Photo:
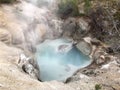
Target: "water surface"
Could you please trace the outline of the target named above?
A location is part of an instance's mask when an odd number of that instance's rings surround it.
[[[63,39],[57,39],[55,40],[45,41],[45,42],[37,46],[37,51],[36,56],[37,60],[40,70],[40,79],[43,81],[49,81],[53,80],[64,81],[69,77],[73,75],[77,70],[86,66],[90,64],[91,62],[89,57],[85,55],[81,52],[75,47],[69,49],[69,50],[66,51],[62,50],[64,51],[59,51],[59,46],[64,45],[69,45],[67,46],[71,45],[71,42],[68,41]]]

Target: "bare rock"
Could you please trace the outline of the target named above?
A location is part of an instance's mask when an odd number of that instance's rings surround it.
[[[95,38],[91,39],[91,44],[94,45],[98,47],[98,46],[102,46],[102,42],[99,40]]]
[[[100,57],[96,59],[96,64],[98,64],[99,65],[104,63],[105,62],[105,58],[102,54],[101,56],[98,56]]]
[[[39,70],[37,65],[35,61],[29,57],[25,56],[25,54],[20,54],[18,64],[21,69],[22,67],[22,70],[33,78],[38,79],[38,76],[40,75],[38,75],[40,71]]]
[[[54,81],[49,82],[45,82],[43,83],[39,81],[36,79],[32,78],[27,74],[22,71],[21,70],[18,66],[19,56],[22,52],[21,50],[13,47],[10,47],[5,44],[1,42],[0,43],[0,90],[28,90],[26,89],[35,90],[57,90],[55,89],[60,90],[74,90],[76,89],[72,88],[68,85],[64,84],[60,82]],[[29,72],[30,72],[34,69],[31,68]],[[29,68],[29,65],[28,66]]]
[[[96,48],[92,56],[93,59],[97,65],[102,65],[102,64],[106,63],[111,60],[110,54],[109,56],[102,47],[97,47],[99,48]]]
[[[86,55],[90,55],[92,51],[92,48],[90,44],[84,41],[80,41],[76,46],[80,51]]]
[[[76,29],[76,19],[74,18],[69,18],[67,19],[66,19],[62,26],[63,32],[63,36],[66,37],[71,37],[72,35],[72,33],[73,35]]]
[[[77,20],[78,22],[79,29],[77,30],[80,30],[81,34],[87,33],[90,28],[89,24],[89,20],[90,19],[80,18]]]
[[[66,37],[71,37],[75,39],[76,40],[77,39],[81,39],[81,37],[85,36],[89,30],[90,28],[89,23],[89,19],[85,18],[70,18],[66,19],[62,26],[63,32],[63,36]]]
[[[12,38],[10,32],[5,29],[0,29],[0,41],[1,41],[7,44],[11,44]]]
[[[31,76],[33,78],[38,79],[38,70],[35,69],[32,64],[28,63],[27,63],[23,65],[22,68],[24,71],[25,72]]]

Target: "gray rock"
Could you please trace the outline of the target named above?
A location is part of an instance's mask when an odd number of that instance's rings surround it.
[[[110,56],[106,53],[102,47],[97,47],[99,48],[96,48],[92,56],[93,59],[97,65],[101,65],[105,63],[106,63],[111,60]]]
[[[63,36],[66,37],[71,37],[75,39],[81,39],[81,37],[84,37],[86,35],[90,28],[89,25],[89,20],[81,18],[76,18],[78,19],[74,18],[69,18],[67,19],[66,19],[62,26],[63,32]]]
[[[76,23],[75,18],[69,18],[63,23],[62,27],[63,31],[63,36],[66,37],[71,37],[75,31],[76,29]]]
[[[89,23],[90,22],[82,18],[79,18],[78,21],[78,25],[80,29],[84,32],[87,32],[90,28]]]
[[[86,41],[80,41],[76,46],[80,51],[86,55],[90,55],[92,51],[92,48],[90,44],[85,42]]]
[[[96,64],[98,64],[99,65],[104,63],[105,61],[105,59],[100,57],[96,60]]]
[[[38,79],[38,70],[35,69],[32,64],[28,63],[27,63],[23,65],[22,68],[23,70],[33,78]]]

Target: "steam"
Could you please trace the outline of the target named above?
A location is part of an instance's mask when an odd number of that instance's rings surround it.
[[[23,29],[23,31],[25,39],[24,44],[24,48],[31,52],[35,52],[37,50],[35,49],[36,45],[37,45],[46,39],[53,39],[59,37],[62,32],[61,27],[62,21],[57,18],[55,13],[54,12],[55,9],[53,8],[56,8],[56,0],[22,0],[18,7],[20,10],[21,11],[17,14],[19,15],[18,20],[20,16],[20,21],[24,23],[25,25],[26,23],[26,28]]]

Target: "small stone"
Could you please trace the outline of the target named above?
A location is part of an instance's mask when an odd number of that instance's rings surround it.
[[[99,58],[95,61],[97,62],[95,63],[99,65],[104,63],[105,61],[105,59]]]

